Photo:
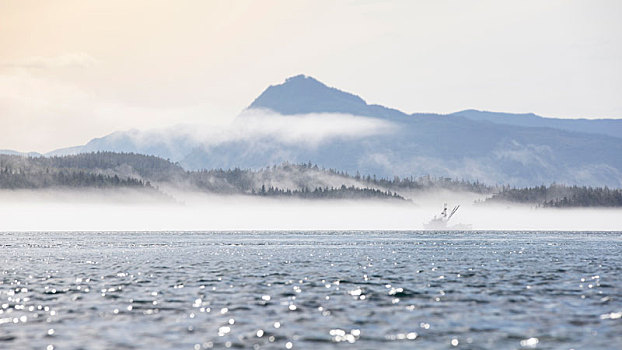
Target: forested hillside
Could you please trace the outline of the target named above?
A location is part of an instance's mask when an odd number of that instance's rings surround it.
[[[585,187],[558,185],[553,185],[549,186],[544,186],[524,188],[506,188],[485,201],[487,203],[499,203],[504,202],[521,203],[535,205],[543,207],[555,207],[559,208],[568,207],[618,207],[622,206],[622,190],[618,189]]]
[[[358,180],[344,173],[321,169],[316,166],[286,164],[254,171],[238,169],[224,170],[186,171],[172,162],[157,157],[128,153],[99,152],[57,157],[27,157],[15,155],[0,155],[0,189],[34,189],[51,188],[74,189],[89,187],[94,188],[140,188],[150,190],[158,190],[160,186],[173,187],[184,190],[197,191],[222,194],[234,194],[281,197],[354,199],[367,198],[405,199],[393,191],[375,187],[363,180]]]
[[[186,171],[179,165],[158,157],[129,153],[97,152],[69,156],[41,157],[31,157],[16,155],[0,155],[0,189],[34,189],[53,188],[70,189],[93,188],[107,189],[114,188],[130,188],[155,192],[164,192],[168,189],[228,195],[243,195],[269,197],[291,197],[309,199],[379,199],[416,200],[417,194],[430,193],[440,190],[456,193],[465,192],[480,195],[483,203],[519,203],[544,207],[611,207],[622,206],[622,190],[616,189],[555,185],[524,188],[511,188],[507,186],[489,186],[483,183],[426,176],[402,178],[378,178],[373,175],[349,174],[343,171],[322,168],[310,163],[296,164],[285,163],[255,170],[238,168]]]
[[[286,163],[256,170],[242,169],[218,169],[195,171],[186,171],[178,165],[158,157],[129,153],[97,152],[66,156],[42,157],[29,157],[14,155],[0,155],[0,188],[9,189],[72,188],[92,187],[97,188],[126,187],[156,189],[162,187],[173,187],[184,190],[223,194],[238,194],[271,197],[295,197],[311,199],[342,198],[362,199],[367,198],[404,199],[398,192],[406,190],[423,191],[441,189],[479,193],[491,193],[492,188],[477,182],[457,181],[447,178],[420,177],[384,179],[369,175],[352,175],[332,169],[324,169],[312,164],[292,164]]]
[[[54,157],[50,158],[40,157],[28,157],[8,155],[0,155],[0,189],[35,189],[59,187],[64,188],[83,188],[87,187],[98,188],[118,188],[125,187],[140,188],[152,190],[154,189],[150,182],[137,177],[123,175],[123,169],[128,167],[127,162],[123,162],[123,155],[116,156],[108,153],[100,153],[100,154],[82,155],[67,157]],[[132,157],[132,161],[138,161],[141,157]],[[105,171],[114,169],[115,167],[119,171]],[[158,158],[154,157],[143,157],[147,158]]]

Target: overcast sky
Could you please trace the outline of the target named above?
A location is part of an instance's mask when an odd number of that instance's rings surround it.
[[[47,152],[56,148],[81,144],[116,130],[159,127],[182,123],[224,123],[230,121],[270,84],[281,83],[286,77],[302,73],[310,75],[331,86],[357,94],[371,103],[377,103],[409,112],[447,113],[469,108],[494,111],[531,112],[550,117],[622,117],[622,1],[345,1],[164,1],[6,0],[0,3],[0,149]]]

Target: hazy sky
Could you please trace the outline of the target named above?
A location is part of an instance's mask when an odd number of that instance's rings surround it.
[[[451,112],[468,108],[514,112],[532,112],[553,117],[622,117],[622,1],[345,1],[168,1],[0,0],[0,149],[44,152],[61,147],[76,145],[119,129],[157,127],[181,123],[224,123],[232,119],[269,85],[280,83],[288,76],[304,73],[340,89],[356,93],[368,101],[410,112]]]

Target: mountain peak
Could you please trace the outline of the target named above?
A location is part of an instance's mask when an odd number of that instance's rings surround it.
[[[367,105],[365,101],[358,96],[329,87],[312,77],[301,74],[286,79],[284,83],[277,85],[270,85],[248,108],[266,108],[282,114],[330,113],[350,113],[364,109]]]
[[[284,115],[290,115],[316,113],[340,113],[364,116],[378,117],[405,116],[402,112],[375,105],[368,105],[361,97],[329,86],[310,76],[300,74],[286,79],[284,83],[270,86],[247,108],[256,108],[269,109]]]
[[[304,74],[301,74],[294,76],[285,79],[285,84],[292,84],[299,83],[297,84],[304,83],[313,83],[320,84],[324,86],[326,86],[324,84],[320,82],[316,79],[310,76],[308,76]]]

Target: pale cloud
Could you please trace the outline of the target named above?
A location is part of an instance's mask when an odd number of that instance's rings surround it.
[[[33,56],[17,60],[6,61],[0,62],[0,66],[6,67],[17,68],[50,69],[48,68],[70,68],[74,67],[81,68],[88,68],[97,65],[99,61],[87,53],[81,52],[74,53],[68,53],[55,56]]]
[[[108,99],[104,99],[88,90],[75,84],[45,77],[31,69],[10,69],[0,73],[0,127],[4,133],[0,141],[0,149],[9,149],[28,152],[33,151],[44,153],[55,149],[83,144],[95,137],[100,137],[119,130],[161,128],[182,123],[223,124],[232,120],[234,116],[226,116],[208,102],[185,106],[178,108],[161,108],[131,105]]]
[[[539,145],[529,144],[525,145],[521,144],[515,140],[513,140],[508,144],[501,145],[495,150],[493,152],[494,157],[500,160],[506,160],[518,162],[524,167],[531,166],[537,166],[545,168],[550,168],[551,161],[554,157],[554,153],[550,146],[546,145]]]
[[[326,142],[338,139],[354,139],[394,132],[397,128],[393,123],[381,119],[334,113],[318,113],[295,115],[283,115],[267,110],[250,109],[244,111],[230,123],[221,125],[209,124],[182,124],[161,128],[155,128],[139,130],[131,130],[117,134],[113,137],[130,137],[135,144],[140,147],[148,146],[156,140],[174,149],[182,140],[207,149],[227,143],[240,141],[253,143],[258,147],[271,147],[276,142],[286,145],[303,146],[307,148],[315,148]]]
[[[236,139],[272,137],[286,144],[303,144],[310,147],[315,147],[321,143],[335,138],[348,139],[355,139],[374,135],[390,133],[396,130],[396,126],[391,122],[375,118],[356,116],[347,114],[329,113],[317,113],[298,115],[282,115],[266,110],[246,110],[235,120],[228,132],[230,138]]]
[[[327,140],[338,138],[354,138],[389,132],[394,129],[392,124],[378,119],[339,114],[322,114],[291,116],[283,116],[269,111],[247,110],[237,117],[235,113],[223,111],[209,101],[172,108],[127,104],[104,98],[81,86],[42,75],[29,69],[11,69],[0,73],[0,124],[4,134],[0,142],[0,149],[10,149],[18,151],[47,153],[56,149],[84,144],[96,137],[101,137],[120,130],[139,129],[130,134],[137,145],[157,140],[171,144],[171,150],[180,139],[208,147],[231,141],[273,139],[286,144],[300,144],[312,148]]]

